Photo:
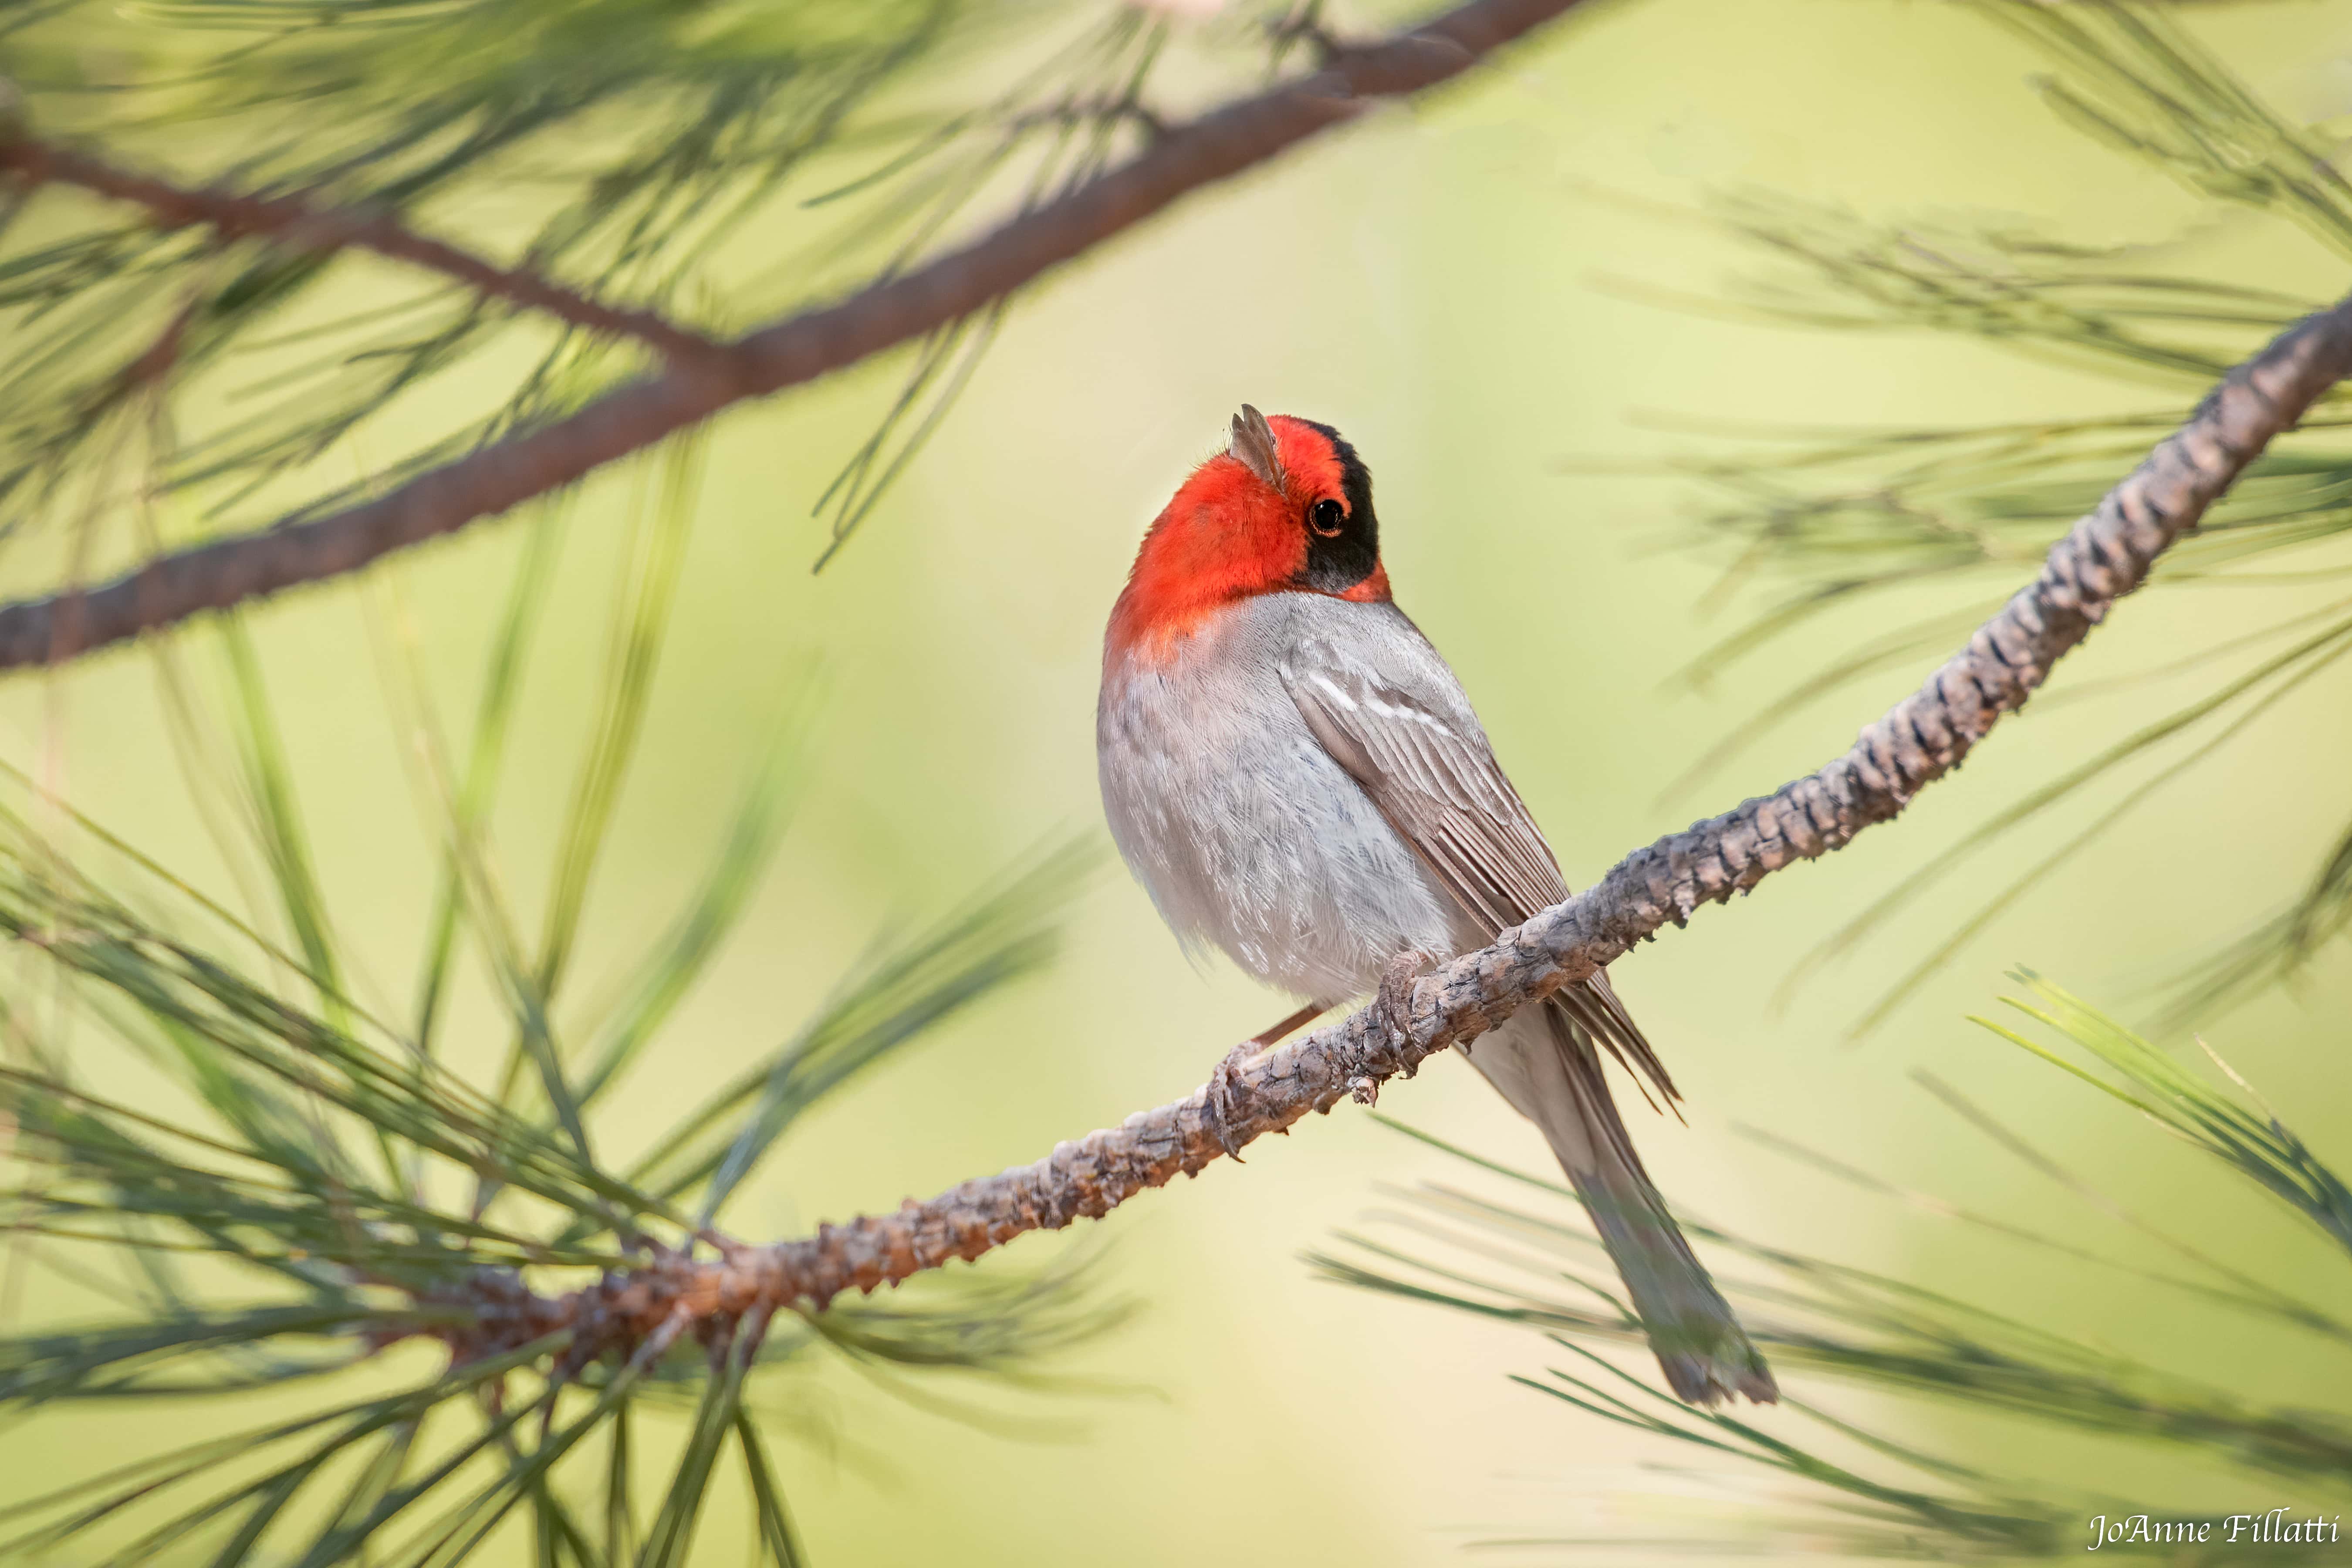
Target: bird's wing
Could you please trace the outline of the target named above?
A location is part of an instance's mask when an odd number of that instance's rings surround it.
[[[1485,737],[1398,681],[1343,658],[1318,638],[1296,647],[1282,670],[1292,698],[1315,739],[1360,786],[1457,902],[1496,933],[1570,895],[1548,843],[1493,755]]]
[[[1570,894],[1547,841],[1495,757],[1486,736],[1434,653],[1412,631],[1415,647],[1410,673],[1391,676],[1344,657],[1322,637],[1305,637],[1283,659],[1282,677],[1311,734],[1360,787],[1454,900],[1489,933],[1497,933],[1566,899]],[[1674,1086],[1649,1044],[1615,997],[1603,973],[1562,991],[1553,999],[1574,1022],[1674,1099]]]

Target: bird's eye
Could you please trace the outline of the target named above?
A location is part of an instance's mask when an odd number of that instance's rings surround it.
[[[1346,513],[1341,504],[1337,500],[1326,499],[1315,503],[1308,514],[1309,525],[1318,535],[1328,538],[1339,535],[1345,526]]]

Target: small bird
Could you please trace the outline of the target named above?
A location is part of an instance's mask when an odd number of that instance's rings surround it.
[[[1307,1007],[1229,1055],[1212,1090],[1250,1056],[1340,1001],[1372,991],[1400,954],[1447,957],[1475,949],[1570,894],[1549,847],[1506,774],[1453,670],[1391,597],[1367,467],[1330,426],[1243,406],[1226,450],[1200,464],[1150,528],[1108,625],[1097,715],[1099,781],[1109,825],[1124,858],[1181,941],[1194,951],[1213,943],[1256,978],[1308,1001]],[[1539,1127],[1593,1220],[1674,1393],[1689,1403],[1778,1399],[1773,1375],[1692,1251],[1642,1165],[1603,1078],[1602,1047],[1671,1102],[1679,1098],[1664,1066],[1600,973],[1596,973],[1459,1048],[1510,1104]]]

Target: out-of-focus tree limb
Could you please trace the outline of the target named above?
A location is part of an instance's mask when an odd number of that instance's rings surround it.
[[[188,617],[355,570],[393,551],[438,537],[551,492],[740,402],[811,381],[962,318],[1151,216],[1189,193],[1245,171],[1384,100],[1436,87],[1572,6],[1579,0],[1472,0],[1412,30],[1376,43],[1338,48],[1317,72],[1167,128],[1136,158],[938,259],[830,305],[790,317],[605,395],[564,418],[427,470],[375,498],[329,514],[169,552],[105,584],[0,606],[0,669],[58,662]]]
[[[2003,713],[2018,709],[2121,596],[2140,586],[2155,559],[2197,522],[2257,455],[2352,368],[2352,299],[2297,323],[2227,377],[2192,415],[2050,551],[2043,569],[1917,690],[1861,732],[1853,747],[1812,773],[1634,852],[1590,889],[1417,980],[1396,969],[1379,1001],[1247,1065],[1223,1113],[1224,1131],[1240,1144],[1351,1097],[1371,1100],[1380,1084],[1492,1027],[1524,1005],[1584,978],[1699,907],[1751,889],[1771,871],[1839,849],[1867,826],[1895,817],[1919,790],[1956,766]],[[1038,1163],[968,1182],[932,1199],[764,1247],[719,1241],[718,1258],[669,1254],[568,1296],[538,1297],[511,1281],[481,1287],[480,1314],[461,1332],[445,1334],[460,1358],[509,1350],[552,1332],[569,1331],[574,1362],[638,1344],[683,1315],[720,1330],[805,1302],[820,1308],[845,1289],[871,1290],[959,1258],[971,1259],[1024,1233],[1101,1215],[1137,1193],[1198,1171],[1223,1152],[1205,1089],[1059,1147]]]
[[[299,198],[240,193],[219,187],[189,187],[123,168],[99,157],[34,137],[0,138],[0,170],[29,184],[65,184],[141,206],[159,230],[208,226],[226,238],[257,238],[290,252],[316,254],[357,247],[445,275],[479,293],[559,319],[596,334],[637,339],[675,362],[690,363],[725,352],[725,345],[648,311],[605,304],[525,268],[506,268],[406,227],[386,215],[325,208]]]

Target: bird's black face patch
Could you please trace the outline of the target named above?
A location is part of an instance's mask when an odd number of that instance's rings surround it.
[[[1301,587],[1325,594],[1339,594],[1356,586],[1372,574],[1380,563],[1377,521],[1373,507],[1370,475],[1353,447],[1331,427],[1309,421],[1300,421],[1329,441],[1341,468],[1344,506],[1328,500],[1311,505],[1300,524],[1307,533],[1307,552],[1305,567],[1295,581]]]

